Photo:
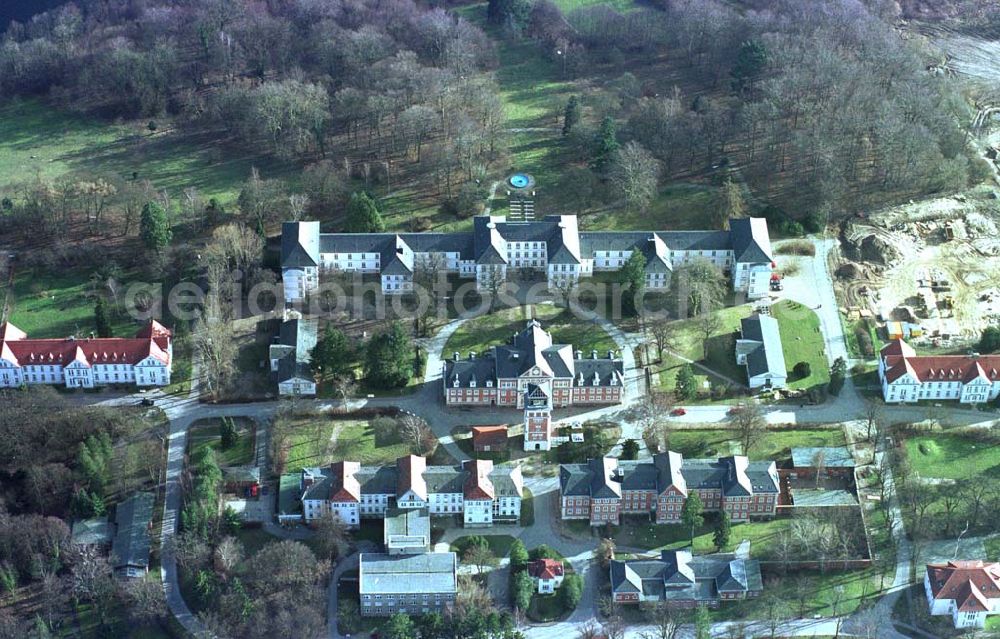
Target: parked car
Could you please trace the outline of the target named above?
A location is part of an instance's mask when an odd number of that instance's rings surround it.
[[[142,398],[139,403],[141,406],[148,407],[154,406],[154,400],[150,398]]]
[[[737,406],[732,406],[727,412],[728,415],[735,415],[739,414],[744,411],[743,410],[743,406],[735,405]]]
[[[683,407],[678,407],[674,409],[669,413],[673,416],[681,416],[686,415],[686,411]]]

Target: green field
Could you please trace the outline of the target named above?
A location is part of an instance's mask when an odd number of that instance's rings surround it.
[[[511,308],[478,317],[460,326],[445,344],[442,356],[448,358],[458,351],[463,359],[471,352],[482,354],[495,345],[509,344],[513,334],[524,329],[529,317],[537,319],[545,330],[551,332],[554,343],[571,344],[575,350],[581,350],[587,358],[592,350],[596,350],[604,358],[609,350],[617,350],[617,346],[613,339],[600,327],[587,321],[576,318],[567,310],[546,304],[533,306],[529,315],[527,307]]]
[[[86,336],[97,329],[94,322],[94,299],[88,296],[89,281],[79,273],[69,273],[61,271],[44,271],[37,269],[16,270],[12,289],[7,297],[11,312],[9,320],[33,338],[64,338],[71,335]],[[131,338],[141,326],[125,315],[111,317],[114,336]],[[1,301],[6,287],[0,287]]]
[[[786,367],[788,371],[788,387],[792,389],[807,389],[829,382],[829,366],[825,352],[825,345],[818,317],[813,311],[798,303],[786,300],[773,305],[771,309],[772,316],[778,321]],[[796,378],[792,371],[796,363],[805,361],[809,363],[811,372],[809,376],[803,379]]]
[[[220,432],[221,418],[212,418],[200,420],[193,425],[189,432],[189,444],[191,452],[206,446],[214,449],[219,467],[251,465],[254,460],[254,449],[255,425],[253,421],[246,418],[233,418],[238,431],[239,437],[235,445],[226,450],[222,449]]]
[[[1000,447],[981,441],[955,434],[937,433],[932,435],[908,437],[905,441],[905,448],[912,471],[923,478],[934,478],[959,480],[982,476],[994,475],[1000,471]]]
[[[319,416],[310,418],[296,419],[291,426],[291,438],[285,472],[294,473],[305,467],[321,467],[334,461],[345,460],[357,461],[366,465],[392,464],[398,458],[410,453],[409,446],[401,441],[395,433],[376,431],[369,420],[332,420],[327,417]]]
[[[740,384],[745,384],[746,377],[744,369],[735,363],[735,339],[734,332],[739,329],[741,319],[750,315],[752,308],[748,305],[720,309],[713,314],[721,319],[720,327],[707,339],[707,358],[703,349],[704,335],[700,330],[702,320],[695,318],[673,322],[672,347],[676,354],[702,364],[719,375],[711,377],[703,370],[696,368],[694,370],[700,389],[703,382],[710,377],[714,380],[722,382],[725,376]],[[678,357],[665,352],[663,362],[654,362],[650,365],[654,373],[658,373],[661,386],[668,389],[673,389],[677,372],[685,362]],[[655,351],[651,346],[650,351],[651,356],[655,356]]]
[[[842,428],[830,428],[828,429],[769,429],[763,432],[762,436],[750,452],[749,457],[754,460],[772,460],[780,462],[790,458],[792,447],[834,447],[847,445]],[[738,435],[734,430],[718,429],[677,429],[670,432],[670,449],[681,453],[687,458],[712,458],[742,453],[738,439]]]
[[[146,128],[147,121],[125,125],[110,124],[57,110],[39,100],[7,100],[0,108],[0,193],[5,193],[14,184],[27,181],[36,177],[53,178],[72,173],[111,174],[131,179],[134,171],[139,179],[149,179],[157,188],[170,190],[177,194],[184,188],[195,187],[203,196],[220,198],[224,203],[233,201],[255,165],[265,177],[288,177],[297,173],[299,166],[220,145],[218,134],[192,134],[168,128],[168,121],[159,122],[160,128],[152,135]]]

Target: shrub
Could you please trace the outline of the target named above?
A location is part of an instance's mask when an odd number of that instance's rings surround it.
[[[859,349],[862,355],[867,358],[874,357],[874,348],[873,341],[869,332],[865,326],[861,325],[855,329],[855,334],[857,338]]]
[[[804,379],[810,376],[811,372],[811,367],[809,363],[804,361],[796,363],[793,369],[793,372],[797,379]]]
[[[564,607],[567,610],[574,610],[582,598],[583,586],[582,580],[580,576],[574,573],[565,576],[563,583],[560,589]]]
[[[530,551],[529,555],[532,560],[543,559],[558,559],[561,557],[552,548],[544,544],[543,544]]]
[[[786,255],[815,256],[815,245],[811,242],[802,240],[784,243],[775,250],[777,254]]]

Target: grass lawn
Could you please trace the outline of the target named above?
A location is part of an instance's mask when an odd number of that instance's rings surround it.
[[[333,420],[325,416],[296,419],[291,426],[291,437],[285,472],[290,473],[299,472],[302,468],[323,466],[337,460],[354,460],[366,465],[375,465],[391,463],[410,452],[409,446],[401,441],[396,433],[375,430],[369,420]]]
[[[788,386],[792,389],[806,389],[829,382],[829,365],[826,357],[824,341],[818,317],[812,310],[796,302],[785,300],[772,305],[772,316],[778,320],[786,367],[788,371]],[[796,378],[792,371],[797,362],[808,362],[811,371],[808,377],[801,379]]]
[[[464,563],[464,555],[468,547],[470,539],[474,537],[481,537],[486,540],[492,553],[499,559],[509,556],[511,546],[515,539],[512,535],[466,535],[455,539],[450,546],[450,550],[457,553]]]
[[[701,364],[716,372],[719,376],[710,376],[703,370],[695,368],[695,373],[701,388],[701,382],[710,379],[721,382],[727,377],[742,384],[746,381],[745,369],[737,365],[735,359],[735,339],[734,332],[740,328],[740,320],[751,315],[751,307],[747,305],[719,309],[713,314],[721,319],[720,328],[711,335],[707,341],[707,358],[703,345],[706,341],[699,328],[703,324],[698,318],[674,321],[673,349],[676,353]],[[665,352],[663,362],[654,362],[650,365],[654,373],[658,373],[661,386],[672,390],[678,370],[684,365],[684,360]],[[656,356],[652,348],[650,354]]]
[[[523,490],[521,505],[521,509],[520,526],[527,527],[533,526],[535,521],[534,504],[534,496],[531,490],[526,487]]]
[[[575,350],[583,351],[584,356],[589,356],[591,350],[597,350],[601,356],[606,356],[607,350],[616,350],[617,346],[613,339],[600,327],[574,317],[566,309],[545,304],[532,307],[530,315],[527,306],[507,309],[472,319],[461,326],[446,342],[442,356],[448,359],[456,351],[464,358],[471,352],[482,354],[493,346],[509,343],[513,334],[523,329],[530,316],[536,319],[550,332],[555,343],[572,344]]]
[[[852,614],[863,602],[879,596],[879,577],[875,569],[870,569],[822,574],[806,572],[778,578],[765,575],[765,593],[772,593],[785,603],[783,610],[784,617],[821,615],[827,616]],[[711,612],[713,619],[766,619],[766,596],[737,603],[731,607],[727,605]]]
[[[34,338],[64,338],[70,335],[85,337],[97,329],[94,320],[94,300],[87,296],[89,285],[87,277],[79,272],[49,271],[38,269],[18,269],[15,273],[12,290],[8,300],[11,308],[10,321]],[[126,315],[111,318],[113,334],[119,337],[133,337],[141,326]],[[0,299],[4,296],[0,290]]]
[[[220,467],[250,465],[254,459],[254,448],[255,426],[254,422],[246,418],[236,417],[232,418],[236,426],[239,436],[237,443],[228,449],[223,450],[221,446],[221,418],[212,418],[200,420],[193,425],[189,431],[189,445],[192,452],[202,447],[207,446],[215,450],[217,460]]]
[[[554,0],[554,2],[565,14],[576,9],[592,6],[597,4],[601,4],[609,6],[619,11],[627,11],[636,7],[634,0]]]
[[[615,530],[614,537],[616,544],[620,547],[652,551],[687,548],[691,545],[690,528],[681,524],[657,524],[649,523],[643,517],[635,516],[624,519],[623,524]],[[779,518],[769,521],[754,521],[746,523],[733,523],[730,544],[724,550],[731,551],[744,539],[751,540],[751,552],[756,558],[765,557],[780,533],[790,528],[792,519],[788,518]],[[714,515],[708,514],[704,525],[696,529],[693,548],[694,554],[705,554],[717,551],[713,541],[716,520]]]
[[[588,230],[658,230],[662,229],[679,230],[701,230],[713,227],[710,221],[713,211],[718,207],[719,195],[719,187],[707,184],[688,182],[673,182],[660,188],[647,210],[643,211],[630,211],[619,208],[599,210],[591,213],[586,213],[581,221],[581,228]]]
[[[293,178],[300,168],[293,163],[278,161],[268,156],[234,148],[220,148],[217,136],[185,132],[168,128],[169,122],[159,121],[161,129],[152,135],[146,128],[147,120],[124,125],[111,124],[59,111],[40,100],[18,99],[5,101],[0,108],[0,193],[6,193],[11,185],[40,175],[44,178],[55,178],[68,173],[86,173],[111,174],[129,178],[137,171],[139,179],[148,179],[159,189],[168,189],[178,194],[182,188],[195,187],[206,198],[217,197],[225,204],[235,200],[252,167],[257,166],[265,178]]]
[[[978,476],[988,476],[1000,472],[1000,447],[956,434],[937,433],[930,435],[908,437],[905,441],[905,447],[912,471],[923,478],[966,479]]]
[[[772,460],[779,461],[790,458],[790,449],[794,447],[825,447],[846,445],[846,441],[842,428],[824,429],[771,429],[764,431],[761,438],[748,456],[753,460]],[[670,449],[681,453],[687,458],[714,458],[731,454],[741,454],[737,432],[726,429],[678,429],[670,432]]]

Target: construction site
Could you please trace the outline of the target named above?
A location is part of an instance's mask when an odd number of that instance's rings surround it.
[[[981,187],[971,193],[913,203],[846,220],[840,228],[841,251],[834,272],[846,321],[870,320],[877,328],[881,339],[906,338],[916,347],[958,349],[973,344],[987,325],[1000,322],[1000,201],[994,187]]]

